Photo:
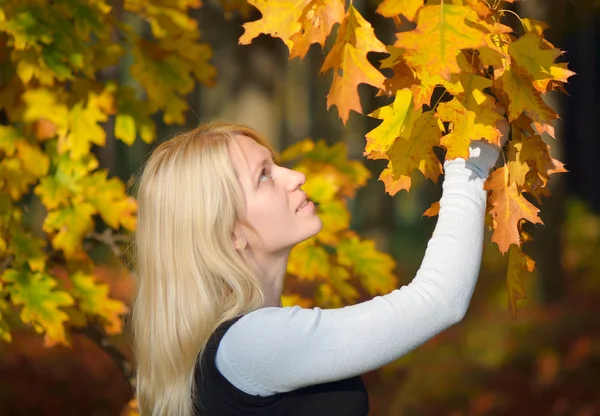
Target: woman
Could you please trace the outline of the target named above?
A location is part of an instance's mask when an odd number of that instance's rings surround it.
[[[228,124],[210,124],[182,134],[159,145],[147,161],[138,186],[139,219],[135,240],[137,285],[132,315],[138,398],[142,415],[313,415],[366,415],[369,409],[367,392],[360,375],[392,362],[464,317],[479,273],[486,199],[483,182],[498,158],[499,148],[477,140],[471,144],[469,159],[446,161],[439,219],[414,282],[384,296],[340,309],[281,307],[280,300],[288,256],[294,245],[318,233],[323,224],[302,188],[306,175],[274,164],[272,147],[259,135],[247,127]]]

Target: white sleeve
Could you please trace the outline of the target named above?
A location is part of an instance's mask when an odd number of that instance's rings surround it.
[[[266,396],[363,374],[381,367],[409,352],[446,328],[460,321],[466,313],[479,272],[483,242],[486,193],[483,189],[484,181],[497,158],[498,149],[476,141],[472,146],[470,160],[457,159],[445,163],[445,177],[438,221],[419,270],[411,283],[387,294],[362,303],[337,309],[305,309],[298,306],[281,308],[270,307],[257,310],[244,316],[231,327],[223,338],[217,351],[216,364],[220,372],[235,386],[248,394]]]

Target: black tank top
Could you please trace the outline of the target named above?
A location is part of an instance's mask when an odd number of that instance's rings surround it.
[[[245,415],[278,416],[367,416],[369,411],[368,393],[361,377],[359,376],[333,382],[311,386],[285,393],[281,393],[265,397],[247,394],[234,386],[218,371],[215,360],[218,347],[222,338],[230,327],[243,316],[239,316],[220,325],[210,338],[208,342],[201,360],[197,365],[195,373],[196,393],[196,407],[195,416],[238,416]]]

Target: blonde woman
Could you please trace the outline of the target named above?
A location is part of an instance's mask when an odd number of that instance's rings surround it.
[[[445,175],[439,218],[421,266],[412,283],[390,293],[359,304],[338,309],[282,307],[280,301],[288,256],[294,245],[317,234],[323,225],[302,187],[306,175],[275,164],[270,144],[251,128],[229,124],[207,124],[160,144],[147,161],[138,185],[139,221],[135,238],[136,260],[136,292],[133,304],[132,323],[137,380],[137,394],[142,415],[211,416],[256,415],[360,416],[369,414],[368,395],[360,375],[390,363],[462,319],[467,310],[480,268],[486,199],[483,183],[498,157],[499,148],[480,141],[472,142],[469,160],[445,161]]]

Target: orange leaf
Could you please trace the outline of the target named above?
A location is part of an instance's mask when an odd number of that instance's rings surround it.
[[[368,52],[387,52],[385,45],[377,39],[370,23],[366,21],[354,7],[350,5],[346,15],[338,31],[336,41],[332,48],[326,57],[320,72],[325,72],[330,69],[334,69],[334,76],[331,88],[327,97],[327,109],[333,105],[337,106],[339,115],[344,124],[348,121],[350,109],[362,114],[362,109],[357,89],[359,83],[369,84],[378,88],[382,88],[385,77],[374,67],[369,62],[366,56]]]
[[[452,129],[449,134],[442,137],[441,143],[447,150],[446,159],[462,158],[466,159],[469,155],[469,146],[472,140],[484,139],[493,144],[498,144],[500,134],[499,130],[495,127],[497,121],[501,120],[502,116],[489,107],[483,105],[479,106],[474,105],[467,108],[459,99],[455,98],[452,100],[438,105],[437,114],[441,121],[452,122]]]
[[[416,70],[418,78],[423,79],[433,75],[438,75],[450,81],[450,75],[461,71],[458,60],[461,49],[476,49],[486,45],[485,37],[487,33],[485,26],[469,24],[479,19],[470,7],[445,4],[440,5],[428,5],[420,9],[417,20],[417,26],[415,30],[398,33],[395,46],[405,48],[404,58],[410,67]]]
[[[423,0],[385,0],[377,6],[376,12],[386,17],[394,17],[399,15],[403,15],[407,19],[413,22],[415,18],[418,11],[423,5]]]
[[[539,91],[534,88],[531,80],[525,76],[513,65],[505,70],[501,77],[496,81],[499,86],[504,89],[508,97],[509,102],[508,107],[508,114],[509,122],[517,119],[523,112],[527,111],[531,116],[533,120],[542,123],[547,124],[558,117],[556,113],[544,102]]]
[[[299,21],[301,27],[299,31],[292,35],[290,39],[294,45],[290,49],[290,59],[297,57],[303,59],[308,51],[311,43],[319,43],[323,48],[327,37],[336,23],[340,23],[344,17],[344,3],[340,0],[313,0],[305,6]]]
[[[553,63],[563,53],[558,49],[553,47],[539,35],[532,33],[527,33],[511,44],[508,49],[509,54],[513,57],[518,67],[530,76],[533,82],[533,87],[544,94],[548,89],[548,84],[552,81],[566,82],[569,77],[576,73],[567,69],[567,63]]]
[[[513,318],[517,318],[517,301],[520,299],[524,299],[528,296],[519,276],[523,271],[533,272],[535,268],[535,261],[522,251],[521,247],[512,243],[508,252],[508,265],[506,279],[507,279],[508,295],[508,303],[509,309]]]
[[[441,172],[442,166],[438,157],[434,152],[434,147],[439,146],[440,142],[441,133],[443,126],[439,119],[435,117],[433,111],[428,111],[420,116],[415,122],[409,137],[399,137],[394,143],[388,151],[387,154],[392,165],[393,179],[396,180],[403,176],[410,177],[412,170],[419,170],[427,178],[436,182]]]
[[[421,215],[431,217],[436,216],[439,214],[440,206],[440,202],[438,201],[435,202],[431,204],[431,206]]]
[[[301,24],[299,20],[303,12],[306,5],[310,3],[310,0],[248,0],[249,3],[258,8],[262,15],[262,18],[256,21],[248,22],[243,25],[245,32],[239,37],[239,44],[250,44],[253,39],[257,37],[262,33],[281,38],[291,51],[293,46],[292,35],[301,30]]]
[[[535,224],[543,224],[542,219],[538,217],[539,209],[526,200],[522,195],[515,183],[508,185],[508,169],[504,166],[492,172],[485,184],[485,189],[492,191],[489,199],[492,206],[490,213],[493,217],[495,229],[492,236],[491,240],[497,243],[500,251],[503,253],[507,252],[511,244],[515,244],[520,245],[521,241],[519,231],[519,224],[523,218]]]

